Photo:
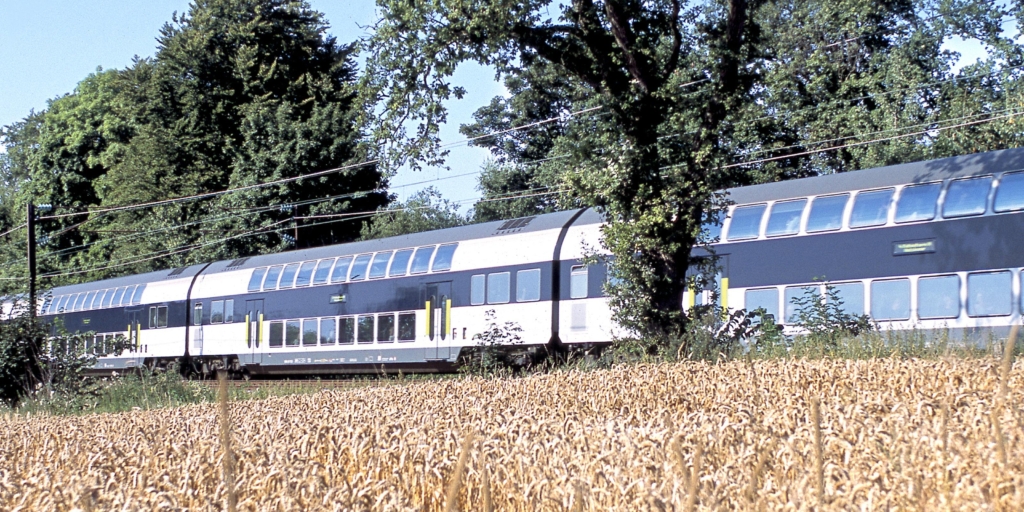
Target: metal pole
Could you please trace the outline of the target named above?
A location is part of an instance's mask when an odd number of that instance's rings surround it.
[[[36,315],[36,248],[35,225],[35,205],[30,202],[27,206],[27,255],[29,271],[29,284],[28,297],[30,314],[33,319]]]

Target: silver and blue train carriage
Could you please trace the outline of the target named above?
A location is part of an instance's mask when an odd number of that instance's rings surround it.
[[[176,360],[186,361],[198,370],[229,369],[251,375],[291,375],[398,371],[447,371],[479,344],[474,335],[509,321],[521,328],[521,342],[510,349],[527,358],[557,342],[586,348],[611,343],[612,328],[602,285],[606,276],[604,266],[585,267],[581,262],[587,247],[599,246],[600,216],[590,211],[578,210],[354,243],[237,259],[53,289],[39,310],[42,317],[59,318],[69,331],[96,331],[95,341],[89,348],[98,355],[97,371],[123,370],[142,365],[161,366]]]
[[[1021,273],[1024,266],[1024,149],[1014,149],[738,188],[727,191],[732,204],[712,248],[720,258],[717,279],[722,304],[731,308],[764,309],[783,325],[796,321],[793,299],[809,289],[824,292],[824,280],[835,288],[849,313],[866,314],[883,329],[943,330],[954,337],[984,341],[989,335],[1003,336],[1012,324],[1020,321],[1024,298]],[[706,290],[689,290],[684,308],[708,301],[712,295]]]

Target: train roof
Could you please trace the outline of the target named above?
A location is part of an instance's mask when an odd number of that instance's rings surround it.
[[[877,188],[908,184],[938,181],[948,179],[1024,169],[1024,147],[989,152],[854,171],[729,189],[726,192],[729,199],[736,204],[745,204]]]

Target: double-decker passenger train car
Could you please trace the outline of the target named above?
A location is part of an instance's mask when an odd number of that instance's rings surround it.
[[[809,287],[823,293],[825,280],[837,291],[847,313],[866,314],[882,329],[943,330],[955,338],[983,341],[990,334],[999,336],[1020,319],[1024,298],[1021,272],[1024,265],[1024,149],[1014,149],[731,189],[728,196],[732,203],[721,229],[715,231],[722,304],[730,308],[763,309],[784,325],[796,321],[793,301]],[[706,291],[688,295],[687,307],[709,298]]]
[[[360,242],[237,259],[56,288],[38,306],[43,318],[60,319],[67,330],[96,333],[91,349],[100,355],[96,369],[105,372],[185,360],[198,369],[227,368],[246,375],[336,374],[385,371],[447,371],[479,343],[473,336],[510,321],[521,328],[521,342],[510,348],[526,359],[554,345],[586,349],[608,345],[617,334],[603,286],[608,276],[605,263],[583,265],[588,252],[600,252],[601,216],[592,210],[577,210]],[[792,299],[811,287],[822,291],[824,279],[839,293],[848,312],[867,315],[883,329],[944,329],[967,338],[1004,331],[1021,317],[1024,251],[1024,149],[1013,149],[727,190],[731,205],[720,226],[711,226],[718,266],[717,293],[691,289],[681,307],[686,309],[715,295],[726,308],[763,309],[784,324],[794,321]]]
[[[452,369],[468,347],[479,346],[474,337],[494,324],[515,323],[522,342],[509,348],[526,360],[555,342],[583,348],[609,343],[612,338],[610,316],[603,294],[604,266],[583,266],[584,239],[589,236],[595,244],[601,218],[592,211],[578,210],[360,242],[224,261],[52,289],[39,308],[43,318],[59,318],[66,330],[97,333],[89,349],[99,354],[97,370],[106,372],[142,366],[161,366],[182,358],[201,370],[226,368],[249,375],[288,375],[398,371],[443,371]]]

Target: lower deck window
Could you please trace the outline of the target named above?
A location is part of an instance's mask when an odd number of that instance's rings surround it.
[[[968,315],[973,317],[986,316],[1004,316],[1010,314],[1012,307],[1012,281],[1010,271],[992,272],[968,274],[967,279],[967,309]]]
[[[307,319],[302,321],[302,346],[316,346],[318,343],[318,319]]]
[[[531,269],[527,270],[522,270],[517,272],[517,302],[521,302],[536,301],[540,299],[540,289],[541,285],[540,280],[541,276],[540,269]]]
[[[289,347],[298,346],[300,337],[300,322],[297,320],[290,320],[285,323],[285,345]]]
[[[798,304],[799,300],[815,297],[820,298],[820,291],[818,286],[798,286],[794,287],[787,287],[785,290],[785,318],[787,323],[795,323],[799,322],[800,306]]]
[[[353,344],[355,341],[355,317],[344,317],[340,319],[339,338],[339,344]]]
[[[776,288],[748,290],[745,293],[745,310],[752,312],[758,309],[764,310],[765,317],[770,315],[777,323],[779,320],[779,294]]]
[[[882,321],[905,320],[910,319],[910,283],[908,279],[898,279],[894,280],[876,281],[871,284],[871,315],[874,320]]]
[[[843,312],[850,315],[859,316],[865,314],[864,301],[864,284],[858,282],[854,283],[845,283],[830,285],[835,295],[842,303],[840,307]]]
[[[319,337],[320,345],[333,345],[337,343],[336,332],[336,318],[322,318],[320,321],[320,328]]]
[[[487,279],[487,288],[486,292],[488,304],[501,304],[508,303],[510,299],[510,272],[501,272],[488,274]]]
[[[398,316],[398,341],[415,341],[416,337],[416,317],[415,313],[400,313]]]
[[[357,339],[358,343],[374,343],[374,317],[371,315],[361,315],[357,317]]]
[[[395,338],[395,314],[386,314],[377,316],[377,342],[384,343],[393,342]]]
[[[269,347],[274,348],[278,348],[283,346],[284,330],[284,323],[280,321],[270,322],[269,333]]]
[[[960,307],[960,276],[952,275],[947,276],[923,277],[918,280],[918,316],[922,319],[946,319],[959,317]]]

